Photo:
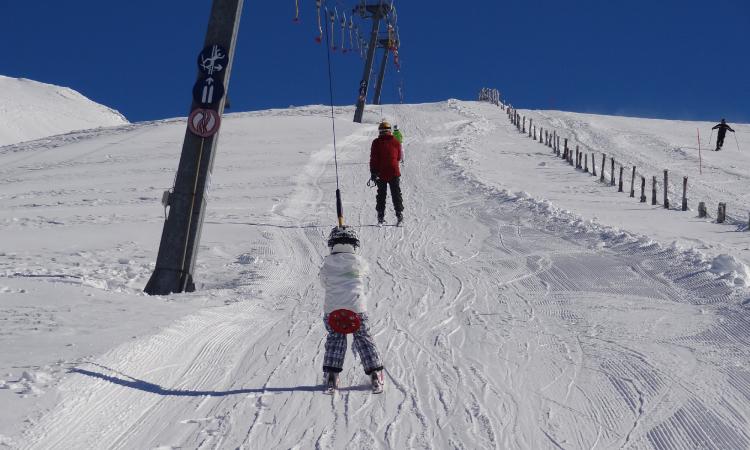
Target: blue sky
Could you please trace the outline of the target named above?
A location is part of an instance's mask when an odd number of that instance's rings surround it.
[[[529,1],[495,1],[396,0],[402,45],[400,53],[406,103],[438,101],[448,98],[474,99],[481,86],[497,87],[515,106],[649,117],[750,122],[750,2],[743,0]],[[134,121],[187,115],[196,73],[195,59],[203,44],[210,0],[51,1],[0,1],[3,45],[0,74],[37,80],[71,87],[97,101],[117,109]],[[246,1],[229,92],[233,112],[328,102],[325,49],[313,41],[316,31],[313,0],[301,0],[302,22],[293,24],[294,0]],[[335,54],[333,59],[336,104],[353,104],[364,61],[354,54]],[[390,65],[383,93],[383,102],[397,102],[396,80]],[[328,4],[350,9],[357,1],[328,0]]]

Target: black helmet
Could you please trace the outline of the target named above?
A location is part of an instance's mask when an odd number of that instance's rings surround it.
[[[722,123],[726,122],[726,120],[727,119],[723,118],[721,120]]]
[[[359,240],[356,232],[353,228],[346,226],[335,226],[331,231],[328,240],[328,247],[333,248],[337,244],[347,244],[352,245],[356,249],[359,245]]]

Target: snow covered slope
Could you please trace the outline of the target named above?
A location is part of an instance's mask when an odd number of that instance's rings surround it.
[[[72,89],[38,82],[26,79],[17,79],[0,75],[0,142],[0,146],[26,141],[77,130],[126,124],[128,122],[119,112],[92,101]]]
[[[610,178],[612,157],[616,160],[615,174],[617,179],[620,166],[624,166],[624,194],[616,192],[618,188],[599,190],[592,196],[592,177],[570,167],[564,178],[540,179],[538,183],[518,178],[519,171],[501,174],[503,179],[513,178],[516,186],[553,202],[556,206],[573,210],[583,218],[627,229],[667,243],[672,242],[683,248],[693,248],[712,256],[731,254],[732,266],[741,261],[745,266],[750,265],[750,241],[748,225],[750,202],[747,187],[750,183],[750,124],[731,124],[737,133],[728,132],[722,150],[715,152],[716,132],[711,130],[715,123],[632,118],[553,111],[533,111],[523,110],[519,112],[546,129],[555,129],[562,138],[568,138],[572,151],[578,145],[581,151],[586,152],[591,166],[591,152],[595,153],[597,173],[601,174],[601,156],[606,153],[605,169],[607,184]],[[664,169],[669,171],[670,210],[664,210],[662,196]],[[717,226],[715,222],[719,201],[727,204],[727,225]],[[683,177],[688,177],[688,212],[680,212]],[[646,178],[647,205],[638,203],[641,175]],[[637,167],[635,200],[628,197],[633,165]],[[699,202],[705,202],[710,217],[706,220],[696,218]],[[651,206],[651,177],[657,177],[657,206]],[[750,276],[741,268],[737,283],[750,284]],[[482,160],[481,168],[494,168],[496,160]],[[543,152],[552,152],[540,144],[534,149]],[[698,140],[699,132],[701,137],[700,152]]]
[[[349,355],[342,376],[344,388],[336,398],[320,394],[323,348],[322,295],[317,278],[329,229],[335,223],[333,155],[326,107],[312,107],[229,115],[223,123],[196,275],[197,293],[148,298],[140,292],[153,269],[162,226],[161,192],[171,186],[185,129],[182,119],[72,134],[0,149],[0,235],[4,236],[0,253],[0,348],[0,396],[0,442],[10,448],[638,448],[747,448],[750,444],[750,328],[742,302],[750,296],[726,258],[657,238],[637,228],[643,220],[665,237],[677,221],[693,224],[700,242],[721,244],[728,226],[695,219],[695,214],[659,210],[633,201],[574,169],[514,129],[496,106],[451,100],[443,103],[383,107],[406,134],[406,161],[402,176],[407,218],[405,228],[375,226],[374,191],[367,187],[369,142],[376,134],[376,110],[368,111],[368,124],[351,124],[351,108],[337,109],[339,164],[346,222],[358,228],[372,271],[368,286],[372,326],[387,367],[385,395],[371,396],[358,361]],[[589,217],[588,201],[627,206],[633,214]]]

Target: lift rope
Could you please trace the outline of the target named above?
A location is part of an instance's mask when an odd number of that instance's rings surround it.
[[[330,13],[330,31],[328,28],[328,23],[326,26],[326,40],[330,39],[330,46],[333,51],[336,51],[337,49],[335,42],[335,35],[334,37],[335,29],[335,24],[337,16],[337,11],[334,6],[334,11]],[[328,12],[327,7],[326,10]]]
[[[350,50],[354,50],[353,37],[353,30],[354,26],[353,17],[354,16],[350,15],[349,20],[348,31],[349,29],[349,34]]]
[[[331,118],[333,139],[334,155],[336,182],[336,206],[338,222],[339,227],[344,225],[343,210],[339,182],[339,175],[337,159],[337,152],[334,107],[333,82],[331,58],[331,46],[326,41],[329,89],[331,112]],[[326,20],[326,39],[328,42],[329,34],[328,23]],[[333,14],[331,14],[332,24],[334,23],[333,18]],[[327,7],[326,12],[328,13]]]
[[[347,19],[345,11],[343,12],[342,13],[342,17],[340,21],[341,31],[341,43],[342,53],[347,53],[346,42],[345,38],[346,32]]]
[[[316,4],[317,22],[319,35],[315,37],[315,41],[318,43],[322,43],[322,39],[323,31],[321,21],[321,4],[322,0],[316,0]]]
[[[295,0],[295,16],[293,20],[293,22],[299,22],[300,20],[300,15],[299,0]]]

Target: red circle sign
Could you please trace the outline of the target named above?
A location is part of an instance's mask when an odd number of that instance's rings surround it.
[[[212,136],[218,131],[220,124],[220,117],[217,111],[210,109],[197,108],[192,112],[188,118],[188,126],[191,132],[198,136],[205,138]]]
[[[353,311],[345,309],[338,309],[330,312],[328,319],[328,323],[333,330],[338,333],[347,334],[353,333],[359,330],[361,323],[359,316]]]

